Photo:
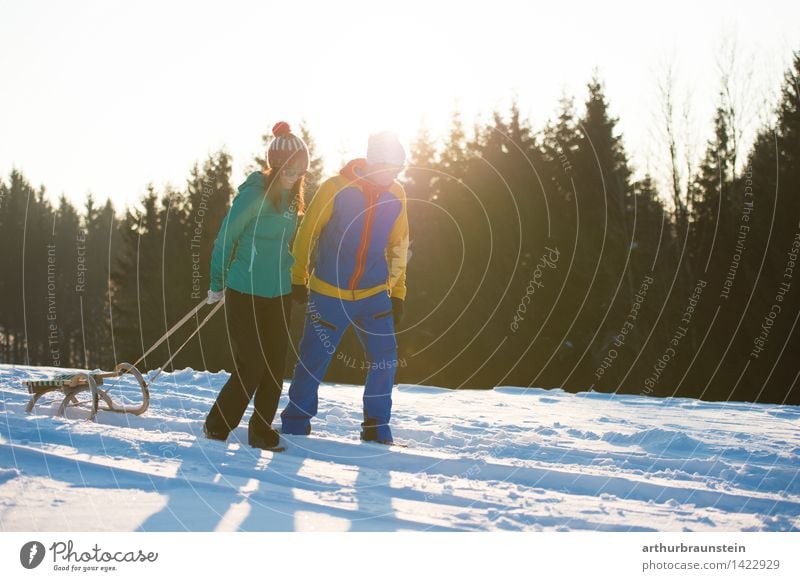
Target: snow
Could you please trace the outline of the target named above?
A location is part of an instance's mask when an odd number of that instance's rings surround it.
[[[246,418],[225,444],[202,438],[202,421],[228,374],[185,370],[163,374],[152,387],[151,408],[141,417],[101,411],[92,423],[85,408],[71,408],[66,418],[54,417],[60,398],[46,395],[31,414],[24,413],[28,396],[22,380],[49,378],[54,368],[1,365],[0,370],[0,531],[184,531],[338,530],[361,531],[420,530],[800,531],[800,407],[711,402],[506,387],[488,391],[454,390],[403,384],[395,387],[393,428],[396,439],[409,447],[388,447],[358,441],[362,392],[359,386],[324,384],[320,390],[320,411],[309,437],[284,437],[289,449],[279,455],[247,447]],[[111,393],[133,400],[137,389],[131,378],[121,378]],[[286,406],[286,382],[280,408]]]

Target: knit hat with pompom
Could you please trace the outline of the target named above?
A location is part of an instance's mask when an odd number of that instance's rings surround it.
[[[281,120],[273,126],[272,131],[274,138],[269,145],[267,158],[270,168],[280,168],[285,165],[303,171],[308,171],[310,165],[308,148],[302,139],[292,133],[289,124]]]

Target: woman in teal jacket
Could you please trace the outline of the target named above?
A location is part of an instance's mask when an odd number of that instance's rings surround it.
[[[225,441],[230,431],[238,426],[250,401],[254,396],[254,411],[248,426],[248,439],[251,446],[264,449],[276,448],[280,445],[279,434],[271,427],[282,389],[292,303],[290,270],[294,262],[289,245],[296,229],[298,215],[303,213],[303,177],[309,166],[308,150],[304,142],[292,133],[287,123],[279,122],[273,129],[274,138],[268,149],[268,168],[252,173],[240,187],[216,239],[211,260],[211,280],[208,302],[213,304],[224,296],[227,329],[235,367],[204,422],[204,433],[208,438]]]

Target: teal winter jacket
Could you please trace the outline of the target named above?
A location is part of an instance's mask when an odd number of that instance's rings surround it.
[[[281,203],[278,211],[266,196],[263,172],[253,172],[242,184],[222,224],[214,245],[211,260],[211,291],[219,291],[227,287],[240,292],[268,298],[289,294],[291,290],[291,278],[290,271],[294,261],[289,245],[294,234],[297,222],[296,209],[289,206],[290,192],[286,190],[281,192]]]

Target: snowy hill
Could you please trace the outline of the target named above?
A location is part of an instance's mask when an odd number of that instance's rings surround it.
[[[21,380],[50,377],[54,369],[0,365],[0,531],[411,530],[544,530],[699,531],[800,530],[800,407],[723,403],[513,388],[497,388],[492,391],[453,391],[431,387],[401,385],[395,390],[393,428],[397,441],[408,443],[408,448],[360,443],[361,387],[325,384],[320,391],[320,411],[311,437],[287,437],[288,451],[276,455],[247,447],[245,422],[225,444],[202,438],[202,422],[227,374],[185,370],[162,375],[152,389],[151,408],[141,417],[100,412],[95,423],[80,420],[88,415],[82,408],[68,411],[69,419],[54,417],[57,397],[45,398],[29,416],[24,410],[28,397]],[[134,395],[133,382],[120,379],[113,393]]]

